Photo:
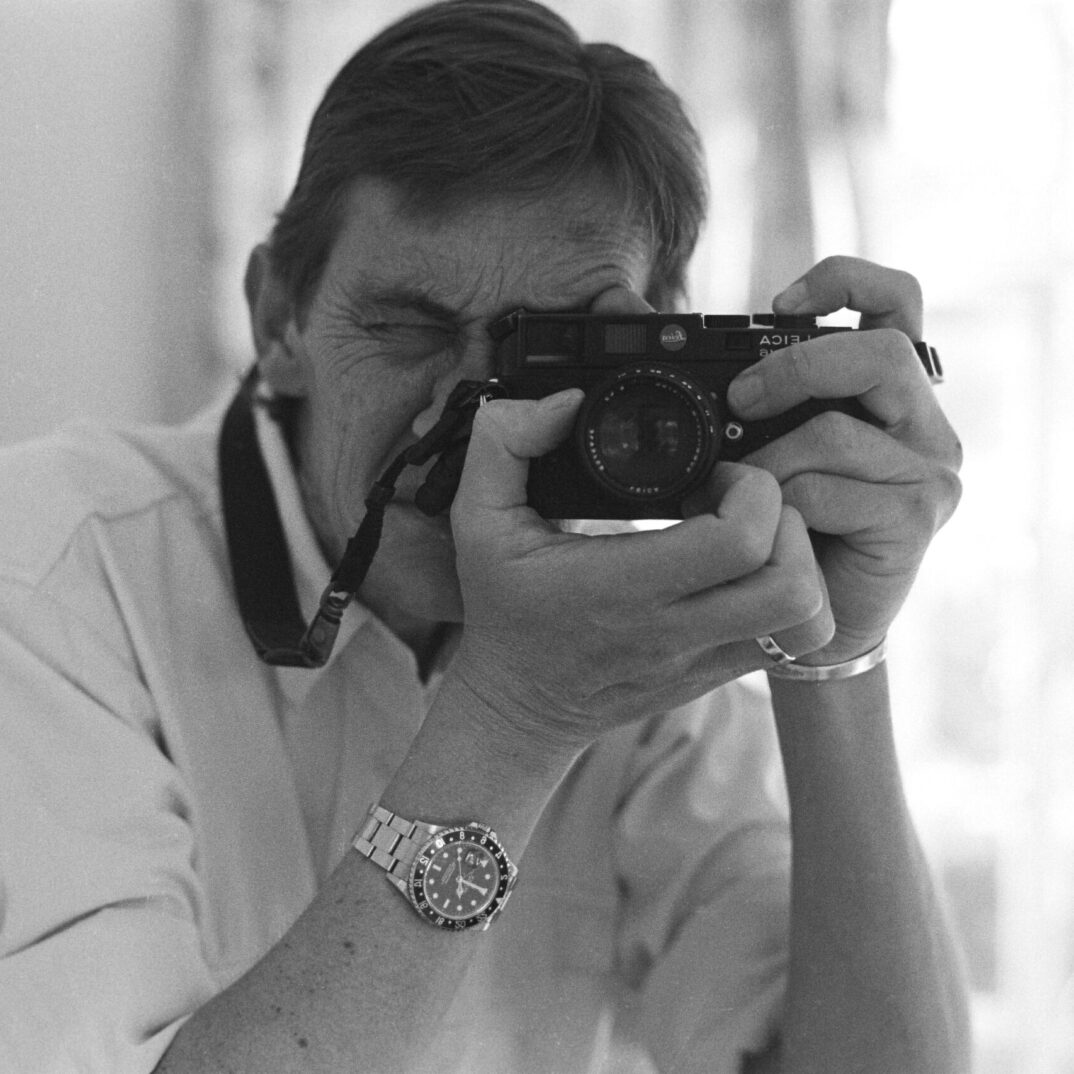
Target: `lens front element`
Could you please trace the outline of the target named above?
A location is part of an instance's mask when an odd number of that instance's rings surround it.
[[[618,499],[628,503],[643,503],[681,496],[700,483],[717,458],[721,426],[714,397],[679,370],[659,365],[644,364],[622,368],[588,393],[577,423],[580,452],[590,476]]]

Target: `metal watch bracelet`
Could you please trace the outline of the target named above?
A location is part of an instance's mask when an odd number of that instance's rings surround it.
[[[421,850],[439,829],[434,826],[408,820],[400,817],[379,805],[375,805],[370,810],[366,823],[354,839],[352,844],[355,850],[371,860],[386,872],[389,880],[402,892],[406,893],[406,880],[412,865]]]

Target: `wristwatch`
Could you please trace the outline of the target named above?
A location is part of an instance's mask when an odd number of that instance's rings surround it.
[[[487,929],[502,910],[519,875],[494,830],[478,821],[446,826],[402,818],[379,805],[372,805],[367,821],[352,842],[353,848],[385,870],[387,879],[401,892],[424,920],[443,929],[459,930],[473,928]]]

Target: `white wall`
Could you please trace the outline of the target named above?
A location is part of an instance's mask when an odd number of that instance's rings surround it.
[[[211,229],[207,151],[198,132],[204,112],[199,5],[173,0],[0,0],[0,443],[32,435],[77,415],[120,421],[183,417],[214,393],[220,372],[211,344],[207,250]]]

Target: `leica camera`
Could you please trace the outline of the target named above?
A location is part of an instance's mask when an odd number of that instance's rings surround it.
[[[703,483],[717,460],[736,461],[825,411],[836,410],[876,425],[876,419],[855,399],[810,399],[772,418],[746,422],[734,416],[727,404],[728,385],[743,370],[772,351],[827,334],[853,330],[843,326],[820,326],[813,316],[665,314],[613,315],[535,313],[520,309],[489,326],[495,345],[495,377],[488,382],[462,381],[456,387],[441,419],[445,434],[438,443],[435,430],[428,446],[416,445],[413,462],[425,462],[434,446],[439,458],[416,497],[417,505],[430,515],[446,510],[454,495],[463,466],[472,416],[480,401],[496,397],[538,399],[567,388],[581,387],[586,394],[571,436],[551,453],[530,462],[528,504],[546,518],[609,519],[675,519],[683,517],[683,500]],[[937,352],[921,341],[913,345],[932,383],[943,382]]]
[[[726,404],[728,386],[741,371],[774,350],[848,328],[818,326],[815,317],[764,315],[645,314],[623,316],[537,313],[519,310],[489,328],[496,340],[496,380],[506,397],[535,400],[571,386],[586,392],[572,435],[551,453],[530,463],[528,503],[546,518],[681,519],[683,499],[702,484],[717,460],[738,460],[825,410],[840,410],[866,421],[872,418],[856,400],[809,400],[771,419],[746,422],[737,419]]]

